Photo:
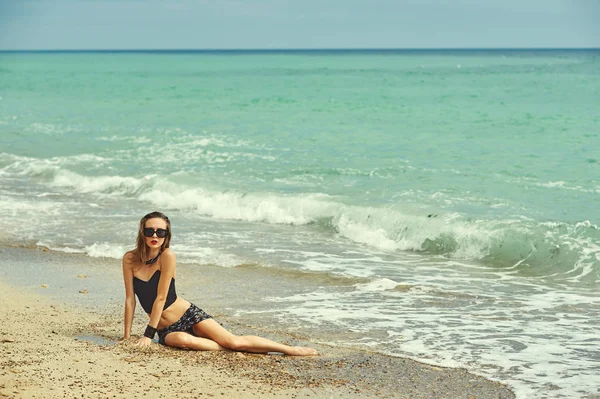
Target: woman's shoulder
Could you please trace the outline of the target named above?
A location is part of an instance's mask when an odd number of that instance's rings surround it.
[[[161,272],[170,271],[174,272],[174,271],[176,267],[176,258],[175,254],[170,248],[166,248],[161,254],[160,259],[160,268]]]
[[[126,252],[123,256],[123,262],[128,264],[135,263],[136,261],[136,257],[134,251],[132,251],[134,250]]]
[[[164,259],[173,259],[173,261],[176,257],[175,253],[169,248],[165,248],[161,254],[161,257]]]

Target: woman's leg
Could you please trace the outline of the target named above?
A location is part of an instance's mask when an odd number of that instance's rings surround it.
[[[263,338],[256,336],[237,336],[232,334],[212,319],[206,319],[194,325],[193,328],[194,333],[200,337],[207,338],[214,341],[222,347],[237,351],[241,351],[257,353],[277,352],[281,352],[288,355],[302,356],[317,355],[317,351],[311,348],[301,347],[294,347],[282,344]]]
[[[188,349],[199,350],[226,350],[226,349],[213,340],[205,338],[195,336],[189,333],[185,332],[174,332],[168,334],[164,340],[166,345],[172,347]]]

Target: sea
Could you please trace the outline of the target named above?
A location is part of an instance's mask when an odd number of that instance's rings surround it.
[[[226,310],[235,316],[309,335],[314,341],[405,357],[440,366],[461,368],[511,386],[518,398],[587,398],[600,394],[600,50],[479,50],[114,51],[0,52],[0,244],[34,246],[111,260],[118,270],[123,253],[134,247],[139,219],[155,209],[170,216],[173,232],[172,246],[183,269],[177,271],[187,283],[186,298],[207,309],[212,304],[203,287],[203,270],[222,270],[229,275],[255,276],[251,284],[234,283],[226,294],[238,299]]]

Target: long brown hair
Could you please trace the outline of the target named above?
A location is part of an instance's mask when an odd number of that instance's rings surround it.
[[[164,251],[167,248],[169,248],[171,239],[171,224],[169,218],[161,212],[156,211],[147,214],[140,220],[137,238],[137,242],[135,250],[133,252],[136,259],[140,261],[143,265],[148,259],[148,249],[145,242],[145,238],[143,232],[145,225],[146,221],[150,219],[159,218],[165,221],[167,225],[167,235],[164,240],[163,244],[161,245],[160,252]]]

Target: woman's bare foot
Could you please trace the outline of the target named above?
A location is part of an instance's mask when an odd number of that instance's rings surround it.
[[[314,356],[318,355],[318,353],[315,349],[306,347],[291,347],[291,350],[287,352],[287,355],[294,356]]]

